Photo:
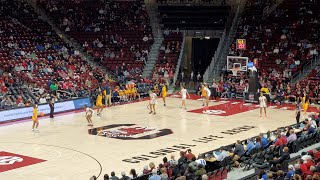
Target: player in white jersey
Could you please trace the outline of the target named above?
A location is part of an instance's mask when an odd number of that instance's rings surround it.
[[[183,108],[186,110],[187,109],[186,106],[186,102],[185,102],[187,98],[187,95],[190,99],[190,96],[188,92],[182,84],[181,89],[182,90],[178,93],[182,96],[182,103],[181,108],[185,107]]]
[[[94,111],[94,110],[90,108],[85,105],[84,106],[86,112],[85,116],[88,122],[88,126],[93,126],[92,119],[91,119],[93,115]]]
[[[152,112],[155,116],[156,112],[155,107],[157,96],[154,92],[150,91],[149,90],[149,95],[150,99],[149,104],[150,110],[149,114],[152,114]]]
[[[261,91],[259,99],[260,113],[260,117],[262,117],[262,110],[264,110],[265,118],[266,116],[266,112],[267,104],[267,100],[265,96],[264,96],[262,92]]]

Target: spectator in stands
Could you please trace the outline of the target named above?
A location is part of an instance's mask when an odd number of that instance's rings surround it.
[[[290,129],[289,132],[290,134],[288,138],[287,139],[287,143],[289,143],[295,141],[297,139],[297,135],[295,134],[293,129]]]
[[[302,129],[305,131],[307,131],[307,134],[311,134],[314,133],[317,127],[317,125],[314,119],[310,118],[311,119],[310,121],[307,117],[305,120],[305,124],[306,124],[304,128]]]
[[[274,144],[270,146],[281,146],[285,144],[282,140],[281,138],[281,134],[279,134],[278,133],[277,138]]]
[[[300,168],[300,165],[298,164],[294,164],[294,174],[302,175],[303,174]]]
[[[267,180],[267,175],[265,171],[266,170],[261,170],[258,177],[259,177],[260,180]]]
[[[151,173],[155,168],[156,170],[155,164],[152,162],[150,162],[149,164],[150,170]]]
[[[297,174],[296,173],[293,177],[293,180],[302,180],[301,176]]]
[[[194,156],[191,161],[189,161],[188,167],[192,169],[194,173],[198,168],[198,162],[197,164],[196,159]]]
[[[147,165],[146,164],[143,168],[142,174],[145,175],[150,173],[152,171],[149,170]]]
[[[104,175],[104,180],[109,180],[109,175],[107,174]]]
[[[286,179],[292,179],[294,174],[295,174],[295,170],[293,165],[291,163],[288,167],[288,171],[286,175]]]
[[[281,135],[280,139],[282,140],[283,144],[287,144],[287,140],[286,135],[284,132],[281,132],[280,135]]]
[[[121,176],[120,180],[129,180],[131,179],[127,176],[126,175],[126,174],[123,170],[121,173],[122,178]]]
[[[310,172],[313,177],[318,176],[318,180],[319,178],[319,172],[317,172],[317,168],[314,166],[310,166]]]
[[[219,151],[220,151],[219,154],[217,154],[214,152],[213,154],[217,161],[219,162],[223,161],[225,157],[229,156],[228,152],[226,151],[224,147],[221,147]]]
[[[115,172],[111,172],[111,175],[110,180],[119,180],[119,179],[116,175],[115,177]]]
[[[282,170],[278,170],[277,172],[277,176],[276,180],[284,180],[285,179],[284,172]]]
[[[272,173],[268,173],[267,176],[267,180],[275,180],[273,178],[273,174]]]
[[[240,140],[237,140],[236,145],[233,151],[234,156],[233,156],[232,160],[234,165],[237,166],[241,165],[240,164],[238,161],[240,158],[245,152],[244,147]]]
[[[180,165],[185,161],[186,157],[185,156],[185,152],[184,151],[180,151],[180,158],[178,160],[178,164]]]
[[[134,179],[138,177],[138,176],[135,169],[131,169],[129,173],[129,177],[130,179]]]
[[[283,150],[283,152],[279,158],[274,158],[274,159],[269,161],[269,164],[272,166],[274,166],[278,164],[282,164],[283,162],[284,161],[290,159],[289,147],[288,149],[288,147],[284,147]]]
[[[171,156],[171,160],[170,158],[169,163],[171,166],[173,164],[178,165],[178,161],[176,159],[175,161],[175,156],[173,153]]]
[[[185,153],[184,157],[188,159],[186,160],[192,160],[193,156],[194,158],[195,156],[191,151],[191,149],[188,149]]]
[[[2,97],[1,99],[0,97],[0,109],[5,109],[6,99],[6,97]]]
[[[22,102],[24,101],[20,101],[17,106],[18,107],[24,107],[26,105]]]
[[[263,133],[259,133],[261,134],[259,135],[261,139],[261,144],[264,149],[268,144],[268,140],[269,139],[265,138]]]
[[[255,148],[258,149],[262,147],[261,138],[259,135],[256,139]]]
[[[206,174],[206,170],[205,170],[203,165],[201,164],[199,164],[198,167],[198,169],[195,173],[196,176],[201,176],[205,174]]]
[[[160,169],[161,175],[160,173],[161,180],[168,180],[169,178],[168,174],[167,173],[165,168],[164,167]]]
[[[255,146],[251,139],[247,139],[247,154],[251,154],[250,153],[255,147]]]
[[[153,169],[152,172],[152,174],[149,178],[149,180],[161,180],[161,177],[157,174],[157,170],[155,169]]]

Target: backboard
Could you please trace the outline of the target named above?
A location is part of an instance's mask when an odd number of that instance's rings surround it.
[[[248,69],[247,64],[248,66],[248,57],[231,56],[227,56],[227,70],[231,70],[230,71],[235,68],[239,68],[239,72],[240,71],[246,72]]]

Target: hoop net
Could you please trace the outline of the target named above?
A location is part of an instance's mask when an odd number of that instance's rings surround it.
[[[233,74],[233,76],[237,76],[238,70],[239,72],[239,68],[235,68],[231,69],[231,70]]]

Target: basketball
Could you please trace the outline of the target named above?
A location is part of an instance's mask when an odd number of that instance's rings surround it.
[[[43,117],[45,115],[44,112],[40,112],[40,116]]]

